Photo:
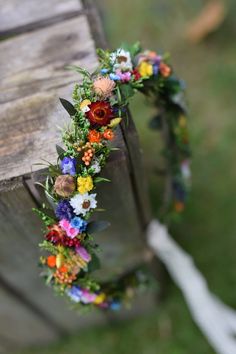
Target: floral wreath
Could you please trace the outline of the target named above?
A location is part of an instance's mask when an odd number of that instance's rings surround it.
[[[164,154],[170,174],[170,195],[168,203],[168,212],[180,213],[184,208],[188,192],[190,175],[189,162],[190,152],[187,126],[186,109],[183,92],[185,88],[183,82],[175,76],[172,67],[168,64],[168,55],[160,55],[153,51],[142,51],[138,42],[131,47],[123,46],[115,51],[111,52],[98,49],[98,55],[100,64],[97,70],[91,74],[87,71],[79,67],[73,67],[83,78],[81,84],[76,84],[73,93],[73,104],[64,99],[59,99],[71,118],[71,125],[62,132],[63,148],[57,145],[58,161],[56,166],[49,164],[49,173],[43,186],[48,200],[55,212],[50,216],[50,209],[44,205],[39,209],[35,209],[45,224],[46,228],[43,241],[39,246],[47,253],[39,259],[43,275],[47,284],[52,286],[58,293],[64,295],[76,305],[84,307],[98,307],[104,309],[119,309],[121,305],[131,298],[136,290],[147,284],[147,277],[141,268],[136,269],[130,273],[109,283],[98,283],[90,274],[99,267],[99,260],[97,254],[98,245],[94,242],[93,233],[105,229],[110,223],[103,221],[90,221],[91,216],[97,208],[97,200],[96,185],[100,182],[108,180],[99,175],[113,149],[111,142],[114,138],[116,128],[128,115],[128,104],[131,97],[138,91],[151,99],[158,108],[158,114],[151,121],[151,127],[162,129],[165,124],[165,146]]]

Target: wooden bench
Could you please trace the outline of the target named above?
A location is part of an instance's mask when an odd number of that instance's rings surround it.
[[[30,210],[37,205],[39,192],[33,183],[40,178],[43,167],[38,165],[42,158],[52,163],[56,161],[55,143],[60,143],[60,132],[56,130],[56,126],[63,126],[68,119],[66,114],[59,102],[59,97],[70,99],[73,86],[79,79],[76,73],[65,70],[66,65],[79,65],[91,71],[97,66],[96,46],[106,46],[98,15],[90,1],[66,0],[20,0],[0,0],[0,49],[1,53],[0,66],[0,124],[0,224],[0,353],[7,349],[50,341],[75,330],[80,326],[107,321],[107,316],[101,313],[80,317],[68,309],[63,299],[54,296],[51,289],[46,288],[39,276],[37,261],[39,255],[38,244],[42,239],[40,220]],[[103,251],[101,256],[104,261],[104,273],[108,276],[126,271],[142,260],[145,247],[143,232],[149,218],[149,209],[146,192],[143,182],[140,150],[136,131],[131,118],[128,126],[120,128],[114,145],[120,148],[111,158],[103,174],[113,182],[100,187],[98,193],[100,195],[99,206],[106,209],[105,213],[96,214],[98,218],[110,220],[112,224],[108,231],[95,236]]]

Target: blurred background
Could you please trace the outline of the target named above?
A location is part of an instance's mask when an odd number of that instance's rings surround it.
[[[132,43],[140,39],[143,47],[161,52],[170,52],[176,73],[186,81],[190,115],[190,128],[193,156],[192,162],[193,186],[190,201],[181,221],[172,225],[171,231],[178,243],[193,256],[197,266],[207,279],[210,289],[229,305],[236,309],[236,259],[235,255],[236,237],[236,189],[235,185],[236,171],[235,159],[236,143],[236,119],[235,115],[236,105],[235,95],[236,71],[235,59],[236,53],[235,37],[236,31],[235,15],[236,11],[236,2],[232,0],[222,1],[221,9],[203,11],[207,1],[199,0],[131,0],[127,1],[101,0],[97,2],[100,10],[105,31],[111,48],[117,48],[123,42]],[[166,274],[166,290],[164,298],[156,309],[134,320],[87,329],[70,338],[49,347],[21,352],[18,354],[70,354],[74,353],[95,354],[127,354],[131,351],[142,354],[209,354],[214,353],[192,320],[180,292]],[[157,165],[158,141],[159,137],[147,127],[147,116],[152,113],[152,109],[147,107],[140,97],[135,97],[132,103],[132,111],[139,133],[144,153],[144,161],[147,174],[154,215],[158,215],[161,181],[158,185],[154,170]],[[152,141],[157,141],[156,147]]]

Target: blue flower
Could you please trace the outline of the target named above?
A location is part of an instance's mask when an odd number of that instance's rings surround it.
[[[61,219],[65,219],[69,221],[75,216],[73,209],[69,202],[70,201],[64,200],[59,201],[59,202],[55,211],[56,216],[61,220]]]
[[[158,74],[159,70],[159,66],[156,64],[154,64],[153,67],[153,74],[156,75]]]
[[[121,303],[117,301],[113,301],[110,305],[110,309],[116,311],[120,310],[121,304]]]
[[[78,286],[72,286],[67,292],[67,294],[70,298],[72,301],[77,302],[77,303],[81,301],[82,291],[80,287]]]
[[[104,74],[108,73],[109,70],[104,68],[103,69],[102,68],[100,72],[102,73],[100,74]]]
[[[61,169],[63,174],[68,174],[74,176],[76,173],[76,159],[74,158],[68,157],[64,157],[62,161],[61,162]]]
[[[86,230],[87,226],[88,223],[84,220],[81,218],[77,216],[72,219],[70,223],[71,227],[78,229],[79,229],[80,232],[82,232]]]
[[[112,73],[110,74],[109,75],[110,79],[115,81],[119,81],[120,79],[121,78],[117,75],[113,73]]]

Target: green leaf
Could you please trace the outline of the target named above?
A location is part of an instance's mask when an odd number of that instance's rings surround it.
[[[71,65],[72,66],[67,66],[67,69],[76,71],[77,72],[82,75],[87,77],[87,78],[91,79],[91,74],[87,70],[80,67],[79,66]]]
[[[62,147],[56,144],[56,150],[60,158],[63,156],[64,156],[64,155],[66,152]]]
[[[90,234],[99,232],[103,231],[109,227],[110,225],[111,224],[107,221],[93,221],[89,223],[87,227],[87,232]]]
[[[99,259],[97,255],[94,253],[93,252],[92,258],[88,265],[88,272],[92,272],[101,268],[101,264]]]
[[[162,129],[162,119],[161,115],[158,115],[154,117],[149,121],[149,126],[151,129],[160,130]]]
[[[135,92],[131,85],[129,84],[123,84],[120,86],[120,90],[122,97],[126,100],[127,100],[133,96]]]
[[[77,112],[73,105],[68,101],[62,98],[60,98],[60,101],[62,105],[69,114],[70,116],[74,116]]]
[[[106,178],[100,177],[95,177],[94,179],[94,183],[106,182],[110,182],[112,181]]]
[[[56,201],[49,193],[49,192],[45,190],[45,195],[47,199],[49,204],[53,209],[54,210],[55,210],[57,206]]]

